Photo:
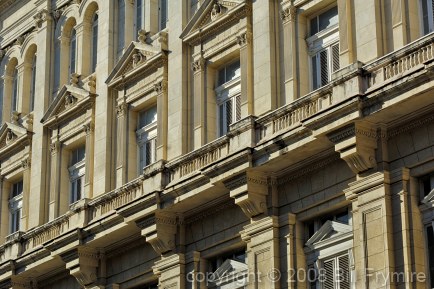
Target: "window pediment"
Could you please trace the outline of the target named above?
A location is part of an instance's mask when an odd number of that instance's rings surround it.
[[[161,32],[151,37],[148,35],[143,35],[141,39],[142,42],[131,42],[123,55],[111,73],[106,81],[109,87],[119,88],[135,80],[145,74],[148,70],[163,66],[167,58],[165,51],[167,42],[167,32]]]
[[[82,88],[71,85],[64,85],[55,100],[50,105],[41,122],[49,128],[53,128],[58,126],[74,117],[79,112],[84,112],[93,105],[96,95]]]
[[[329,246],[334,244],[339,243],[345,240],[353,238],[352,227],[353,226],[329,220],[324,223],[324,225],[306,242],[306,246],[311,249],[318,249],[325,246]]]
[[[434,189],[432,189],[428,195],[421,201],[422,203],[427,205],[430,204],[434,205]]]
[[[247,280],[248,268],[247,264],[233,260],[228,259],[223,262],[221,266],[213,273],[211,279],[209,279],[213,281],[210,282],[213,287],[222,288],[229,283],[237,283],[241,287],[247,284]],[[244,280],[245,284],[242,284]]]
[[[2,158],[7,157],[10,153],[16,149],[24,147],[21,145],[25,144],[30,143],[32,133],[25,128],[19,125],[5,122],[0,129],[0,154]]]
[[[222,1],[206,0],[196,12],[185,28],[180,37],[183,40],[188,43],[194,43],[200,40],[206,39],[212,32],[230,27],[234,21],[241,19],[246,16],[249,7],[246,2],[246,0],[238,0]]]

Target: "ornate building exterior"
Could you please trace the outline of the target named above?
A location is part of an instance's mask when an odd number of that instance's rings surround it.
[[[0,0],[0,288],[105,288],[109,289],[168,288],[298,288],[336,289],[375,288],[434,288],[434,66],[433,1],[425,0]]]

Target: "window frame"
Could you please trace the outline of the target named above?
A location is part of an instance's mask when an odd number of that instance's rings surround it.
[[[420,25],[421,35],[424,36],[434,31],[434,9],[433,4],[431,0],[419,0]],[[423,5],[424,1],[427,5],[427,7],[428,27],[425,27],[424,19],[423,18],[424,14]],[[424,31],[427,29],[429,31]]]
[[[306,40],[308,48],[310,79],[310,86],[312,91],[316,90],[329,83],[332,79],[332,74],[340,69],[340,61],[339,57],[340,52],[339,43],[339,21],[335,24],[329,27],[319,30],[315,33],[311,35],[311,30],[312,20],[316,18],[318,24],[320,16],[335,8],[338,10],[336,4],[323,9],[308,20],[309,35]],[[326,52],[327,58],[327,82],[322,81],[322,69],[321,53]],[[333,50],[334,47],[338,47],[336,56]],[[336,61],[338,67],[335,67]],[[339,17],[339,13],[335,16]],[[317,83],[314,82],[316,78]]]
[[[71,163],[68,168],[69,174],[70,190],[69,203],[72,204],[84,198],[85,198],[84,189],[84,184],[86,169],[86,157],[85,146],[81,146],[71,151]],[[73,158],[75,153],[79,153],[80,150],[83,150],[83,158],[74,162]]]
[[[231,62],[218,69],[216,73],[216,85],[215,92],[216,96],[217,112],[217,129],[218,137],[224,136],[228,133],[230,125],[237,122],[241,119],[241,67],[239,59]],[[238,62],[239,63],[238,67],[235,69],[233,78],[227,79],[228,72],[227,69],[233,65]],[[229,124],[227,115],[228,111],[227,106],[231,102],[231,119]],[[225,78],[223,83],[220,78],[222,70]]]
[[[22,179],[18,181],[11,184],[10,193],[10,197],[8,201],[9,207],[9,234],[12,234],[16,232],[20,231],[21,227],[22,208],[23,204],[23,192],[24,186],[23,181]],[[19,184],[21,184],[21,192],[18,194],[14,194],[14,187]]]
[[[144,167],[148,166],[156,161],[157,142],[157,138],[158,130],[157,132],[158,117],[158,113],[157,106],[156,104],[138,112],[136,136],[137,141],[138,153],[138,174],[140,175],[142,172]],[[140,118],[141,114],[144,114],[149,112],[154,109],[156,110],[152,113],[155,113],[153,120],[150,122],[142,125],[140,122]],[[150,147],[150,159],[147,158],[147,148],[148,144]]]

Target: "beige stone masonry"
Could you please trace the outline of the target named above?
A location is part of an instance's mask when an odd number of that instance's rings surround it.
[[[159,280],[159,288],[185,288],[185,258],[184,254],[179,253],[163,257],[161,257],[161,260],[155,262],[153,269],[154,274],[158,276]]]

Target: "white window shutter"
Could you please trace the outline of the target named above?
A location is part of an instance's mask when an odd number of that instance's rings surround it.
[[[338,257],[338,268],[339,288],[341,289],[350,289],[350,276],[349,261],[349,257],[347,254],[342,256]]]
[[[323,274],[322,278],[324,279],[322,281],[323,285],[322,289],[334,289],[335,287],[335,261],[334,259],[330,259],[332,260],[324,261]]]
[[[320,73],[321,85],[325,85],[328,83],[329,79],[329,73],[328,58],[328,54],[327,50],[324,50],[319,53],[320,61],[320,69],[321,69]]]
[[[339,43],[336,43],[338,44],[334,44],[331,48],[332,52],[332,71],[334,72],[338,70],[339,70],[340,66],[339,51]]]

